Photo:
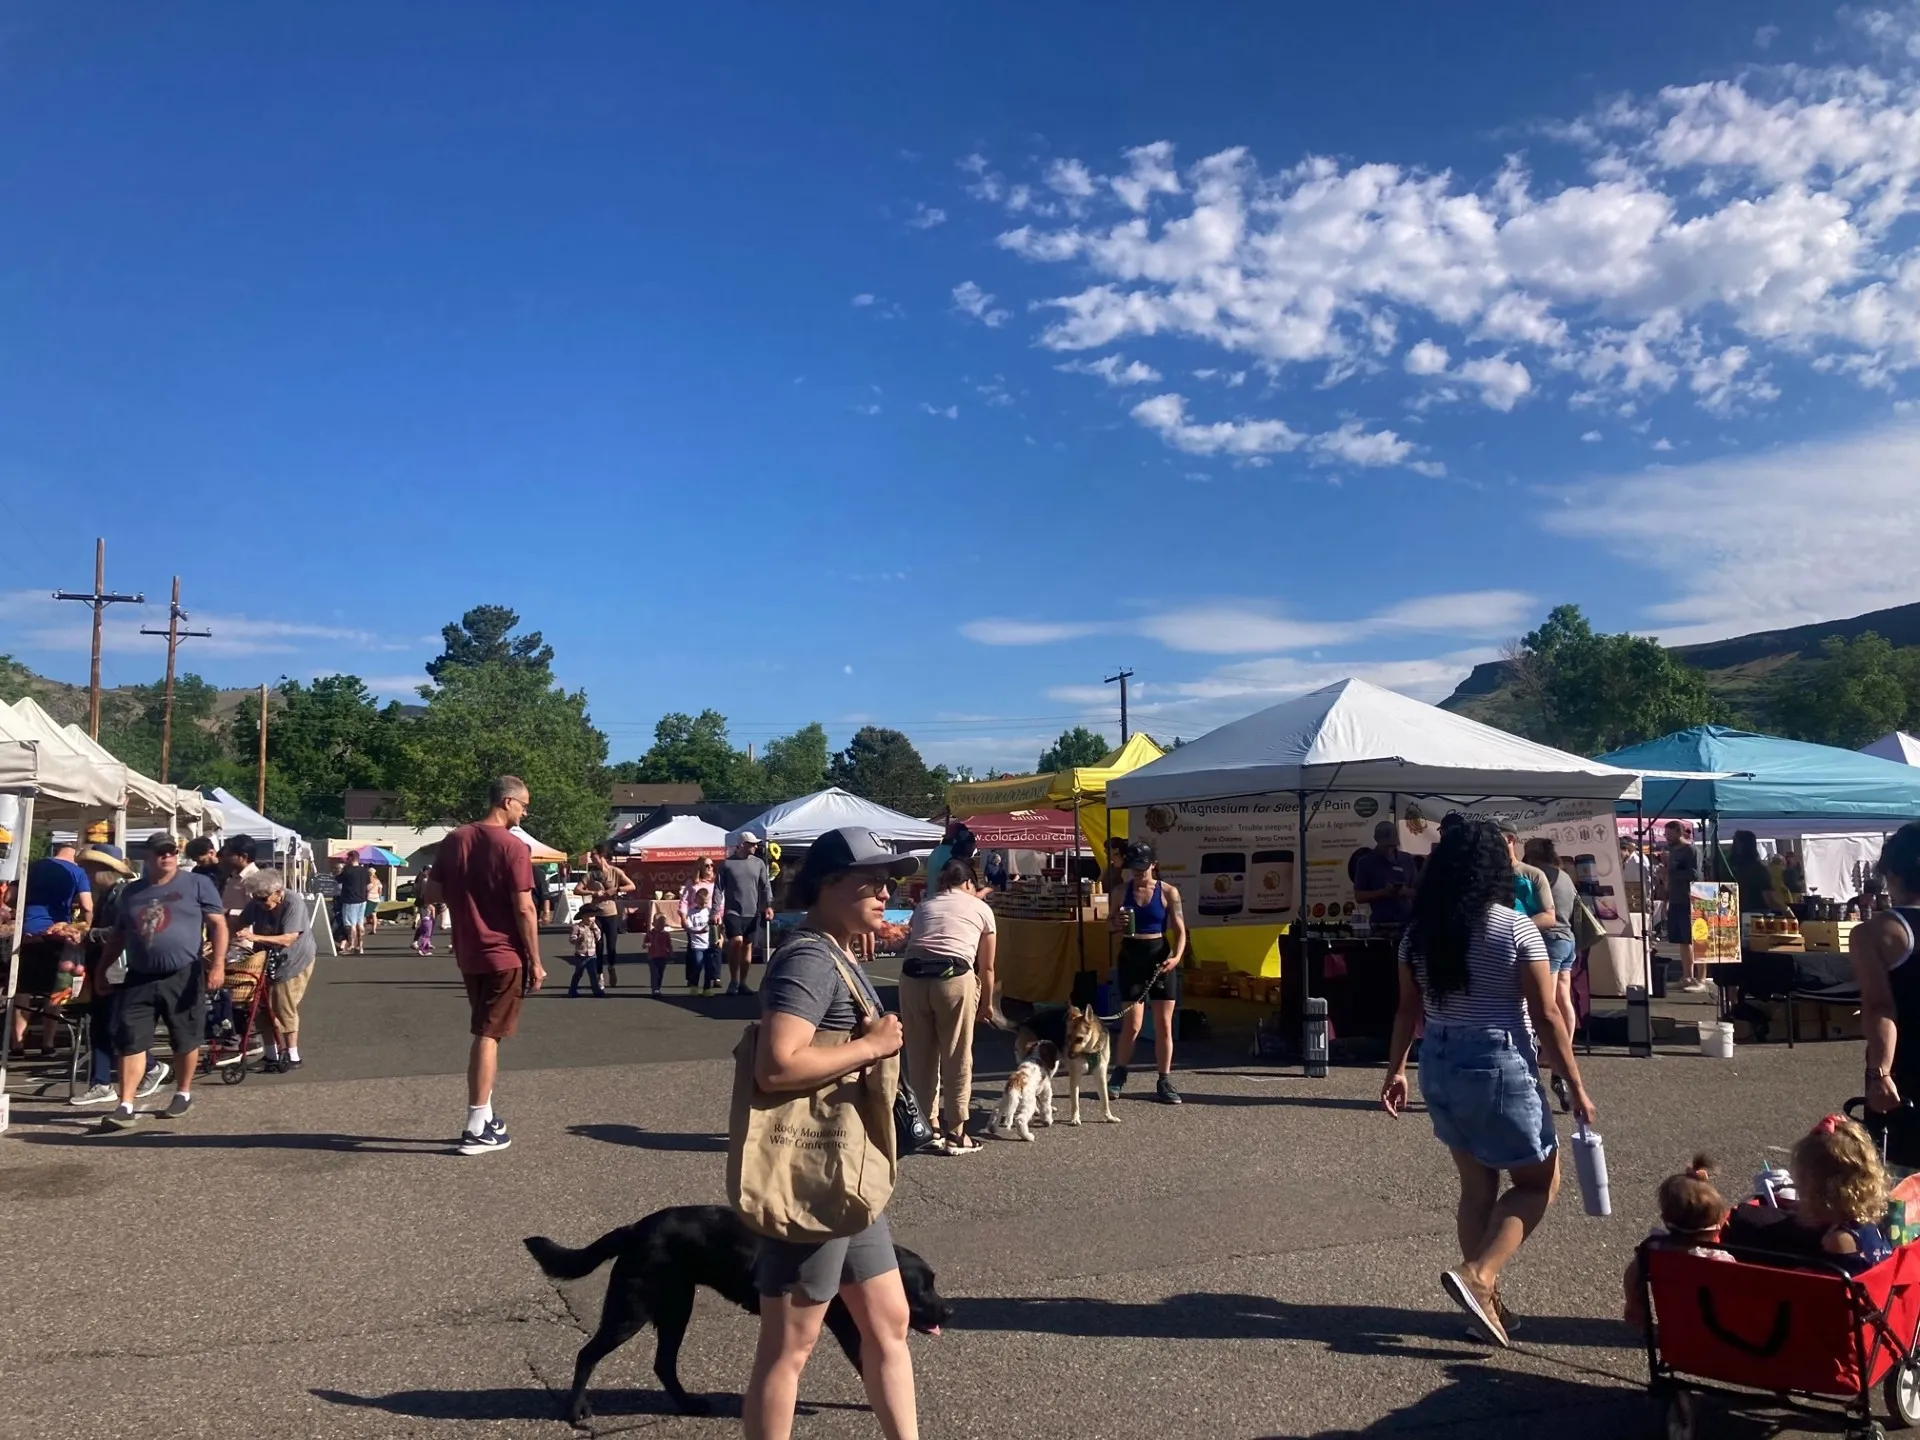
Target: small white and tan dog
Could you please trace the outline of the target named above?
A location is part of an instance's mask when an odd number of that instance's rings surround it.
[[[1053,1081],[1060,1064],[1059,1049],[1043,1039],[1026,1050],[1020,1063],[1008,1078],[992,1122],[994,1133],[1000,1138],[1032,1142],[1031,1124],[1036,1120],[1043,1126],[1052,1127],[1055,1116]]]

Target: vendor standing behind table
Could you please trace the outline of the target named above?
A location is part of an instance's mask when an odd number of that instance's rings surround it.
[[[1752,831],[1739,830],[1734,833],[1730,847],[1729,862],[1733,878],[1739,890],[1739,909],[1741,913],[1772,914],[1786,910],[1785,897],[1775,890],[1772,874],[1759,853],[1756,835]]]
[[[1686,840],[1683,826],[1677,821],[1669,821],[1665,827],[1667,896],[1666,935],[1668,941],[1680,949],[1683,968],[1682,990],[1701,992],[1707,987],[1697,978],[1692,924],[1691,887],[1702,878],[1699,852]]]
[[[1414,859],[1400,849],[1397,823],[1383,819],[1374,826],[1374,847],[1355,858],[1353,878],[1355,901],[1369,905],[1371,922],[1376,931],[1391,927],[1395,932],[1409,919],[1418,871]]]

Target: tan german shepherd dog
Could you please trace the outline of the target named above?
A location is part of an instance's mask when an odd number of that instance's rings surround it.
[[[1070,1084],[1069,1125],[1081,1125],[1081,1076],[1093,1075],[1101,1107],[1101,1118],[1108,1123],[1121,1122],[1112,1109],[1108,1079],[1111,1057],[1111,1034],[1096,1015],[1092,1006],[1045,1011],[1016,1026],[1004,1018],[998,988],[990,997],[989,1019],[994,1028],[1015,1034],[1015,1065],[1022,1064],[1042,1041],[1053,1044],[1064,1059]]]

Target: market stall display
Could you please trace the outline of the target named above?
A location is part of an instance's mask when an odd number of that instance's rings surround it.
[[[1164,752],[1147,735],[1138,733],[1098,763],[1039,775],[950,785],[947,794],[950,815],[966,822],[982,849],[1015,847],[1009,837],[1024,833],[1066,843],[1066,876],[1051,889],[1042,891],[1036,876],[1012,898],[992,900],[997,914],[1005,914],[996,949],[996,974],[1008,995],[1042,1004],[1068,999],[1076,971],[1091,970],[1103,981],[1111,962],[1111,934],[1105,922],[1105,894],[1094,895],[1098,887],[1074,879],[1078,861],[1100,863],[1109,833],[1127,834],[1123,822],[1116,829],[1106,802],[1111,781],[1159,758]],[[1078,906],[1067,887],[1081,885]]]
[[[1637,796],[1641,780],[1633,772],[1537,744],[1355,679],[1348,679],[1220,728],[1108,786],[1107,803],[1130,811],[1131,832],[1156,843],[1163,873],[1193,897],[1187,908],[1196,960],[1225,959],[1232,968],[1286,978],[1280,937],[1302,958],[1318,946],[1325,988],[1333,956],[1352,1025],[1391,1011],[1398,980],[1391,966],[1365,960],[1378,942],[1353,932],[1351,868],[1379,819],[1396,817],[1405,843],[1427,849],[1440,817],[1454,808],[1514,819],[1523,829],[1584,824],[1611,852],[1614,803]],[[1283,985],[1301,998],[1318,991]]]

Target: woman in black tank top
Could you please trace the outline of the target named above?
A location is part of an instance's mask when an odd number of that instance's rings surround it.
[[[1866,1050],[1865,1079],[1869,1130],[1885,1140],[1887,1161],[1905,1167],[1920,1167],[1920,1111],[1912,1103],[1920,1099],[1920,953],[1920,822],[1909,822],[1887,840],[1877,866],[1896,908],[1871,917],[1853,929],[1848,946],[1861,996]]]

